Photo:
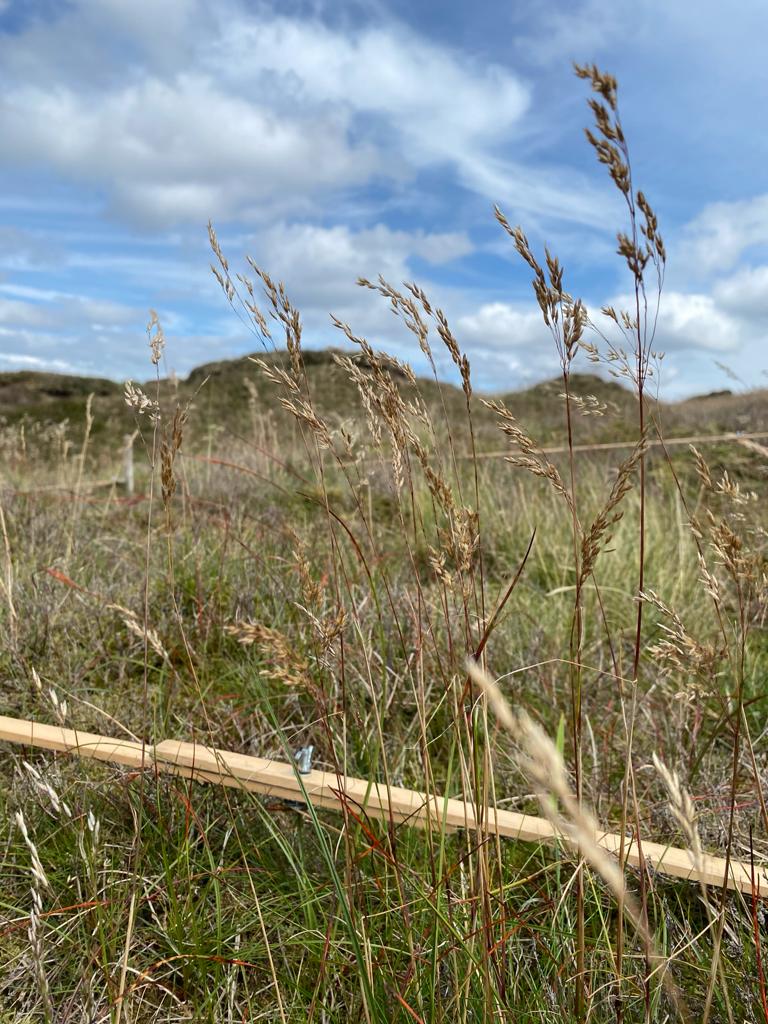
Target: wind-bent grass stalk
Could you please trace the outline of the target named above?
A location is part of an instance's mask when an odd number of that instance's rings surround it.
[[[513,713],[494,680],[470,662],[469,671],[483,691],[502,725],[517,741],[520,747],[519,764],[534,786],[542,811],[601,876],[616,897],[622,894],[621,906],[641,938],[655,969],[661,970],[664,984],[677,1012],[684,1021],[690,1020],[687,1004],[666,968],[667,962],[655,949],[646,918],[627,889],[622,869],[601,848],[596,841],[597,826],[590,812],[569,788],[563,763],[553,743],[540,727],[524,712]]]

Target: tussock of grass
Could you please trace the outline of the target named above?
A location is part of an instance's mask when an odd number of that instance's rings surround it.
[[[481,808],[510,807],[553,816],[571,840],[555,851],[468,833],[419,832],[367,820],[363,809],[346,804],[335,814],[37,753],[4,752],[0,796],[6,829],[0,994],[17,1021],[560,1021],[768,1020],[763,972],[764,907],[747,897],[698,889],[594,855],[589,840],[592,817],[616,832],[766,862],[765,739],[766,599],[765,460],[760,448],[668,453],[646,445],[671,418],[647,396],[654,363],[652,328],[643,315],[645,291],[661,290],[665,253],[651,206],[634,187],[612,78],[584,68],[595,95],[593,145],[626,200],[629,226],[619,244],[639,300],[635,312],[604,310],[600,340],[549,251],[539,260],[520,229],[496,215],[534,275],[534,291],[562,364],[558,383],[489,402],[473,392],[470,364],[446,317],[416,285],[359,282],[389,304],[433,368],[438,346],[454,362],[457,386],[417,380],[410,369],[335,321],[349,348],[328,356],[304,352],[300,317],[282,288],[254,263],[237,278],[211,231],[217,277],[266,350],[256,363],[210,366],[179,385],[160,379],[163,333],[154,317],[148,335],[157,378],[120,398],[120,417],[95,400],[75,425],[6,423],[0,436],[8,456],[0,490],[1,712],[154,739],[177,736],[282,759],[310,742],[323,768],[465,798]],[[107,417],[112,432],[137,428],[137,495],[88,486],[109,464],[97,430]],[[630,390],[580,375],[592,358],[616,371]],[[580,442],[620,438],[632,442],[625,451],[582,455]],[[481,458],[506,445],[506,459]]]

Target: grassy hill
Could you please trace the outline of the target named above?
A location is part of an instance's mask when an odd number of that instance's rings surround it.
[[[70,439],[75,443],[82,428],[88,396],[92,394],[93,434],[98,439],[118,438],[134,428],[134,414],[125,406],[122,384],[107,379],[24,371],[0,374],[0,417],[7,423],[68,423]],[[160,380],[160,389],[165,401],[193,405],[187,436],[199,440],[208,436],[211,429],[237,435],[247,433],[255,415],[272,415],[278,424],[287,422],[274,386],[249,357],[213,362],[199,366],[181,381]],[[736,394],[726,391],[651,408],[660,416],[666,435],[768,430],[768,392],[764,389]],[[579,416],[579,440],[583,443],[619,440],[635,436],[635,397],[620,382],[585,373],[571,376],[572,393],[584,401],[583,415]],[[333,359],[335,354],[351,356],[360,364],[357,353],[331,350],[308,350],[303,353],[309,387],[318,411],[333,424],[362,417],[359,391]],[[521,390],[497,395],[542,443],[559,444],[564,440],[562,381],[558,378]],[[452,384],[419,377],[418,390],[430,410],[445,410],[451,423],[462,423],[465,416],[465,400],[461,389]],[[476,400],[473,409],[480,449],[498,448],[502,440],[496,426],[496,417]],[[288,364],[284,353],[255,353],[253,357],[281,367]],[[401,374],[398,384],[407,395],[411,389]],[[148,394],[155,395],[155,381],[143,385]]]

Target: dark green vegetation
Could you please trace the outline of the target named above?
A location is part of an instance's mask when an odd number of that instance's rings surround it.
[[[446,321],[417,289],[385,292],[422,350],[444,345],[456,363],[458,387],[410,379],[408,370],[356,340],[351,363],[303,350],[294,309],[265,274],[249,301],[255,329],[264,332],[258,302],[275,315],[285,355],[202,367],[187,382],[147,384],[131,410],[110,383],[16,376],[1,378],[4,466],[0,494],[0,713],[155,739],[195,736],[217,746],[283,758],[312,742],[318,766],[540,814],[556,812],[557,773],[604,827],[661,841],[767,861],[768,841],[762,786],[766,777],[766,450],[732,443],[646,452],[636,445],[641,423],[647,438],[766,428],[764,394],[720,395],[659,409],[647,398],[643,324],[625,361],[627,389],[582,374],[590,334],[550,258],[537,296],[551,324],[556,306],[563,378],[488,407],[471,389],[471,372]],[[13,1021],[388,1021],[768,1021],[762,967],[766,930],[761,902],[627,869],[619,894],[564,841],[559,850],[371,822],[359,805],[317,814],[215,788],[6,747],[1,770],[4,831],[0,1001]],[[544,729],[535,746],[519,717],[511,733],[502,728],[466,665],[472,655],[498,683],[513,711],[525,711]],[[122,435],[136,426],[136,495],[92,484],[117,473]],[[628,205],[638,252],[664,263],[651,215]],[[629,438],[628,449],[581,453],[578,444]],[[592,72],[593,85],[613,110],[611,81]],[[538,267],[523,237],[512,230],[512,245]],[[666,783],[653,754],[680,776]],[[512,461],[482,456],[503,449]]]

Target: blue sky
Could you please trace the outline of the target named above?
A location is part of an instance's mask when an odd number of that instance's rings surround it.
[[[244,269],[246,253],[283,283],[304,317],[306,345],[340,344],[328,314],[335,313],[376,346],[389,349],[423,370],[418,349],[377,296],[354,285],[358,276],[417,281],[445,311],[472,363],[476,386],[491,390],[523,386],[556,372],[553,346],[530,291],[530,274],[493,218],[493,202],[526,232],[536,253],[547,243],[565,265],[565,287],[599,319],[602,304],[626,305],[630,281],[615,248],[615,232],[626,227],[622,203],[584,138],[589,88],[573,75],[571,62],[595,62],[618,77],[620,108],[636,181],[656,210],[669,256],[656,343],[665,354],[660,392],[670,398],[726,387],[768,384],[768,134],[763,129],[768,88],[764,43],[768,22],[765,1],[613,0],[478,0],[473,4],[427,0],[347,0],[265,3],[246,0],[0,0],[0,371],[31,368],[144,379],[150,373],[144,328],[153,307],[166,328],[168,367],[182,375],[197,364],[252,352],[258,344],[227,306],[209,269],[206,223],[211,218],[233,269]],[[722,364],[744,381],[735,386]]]

